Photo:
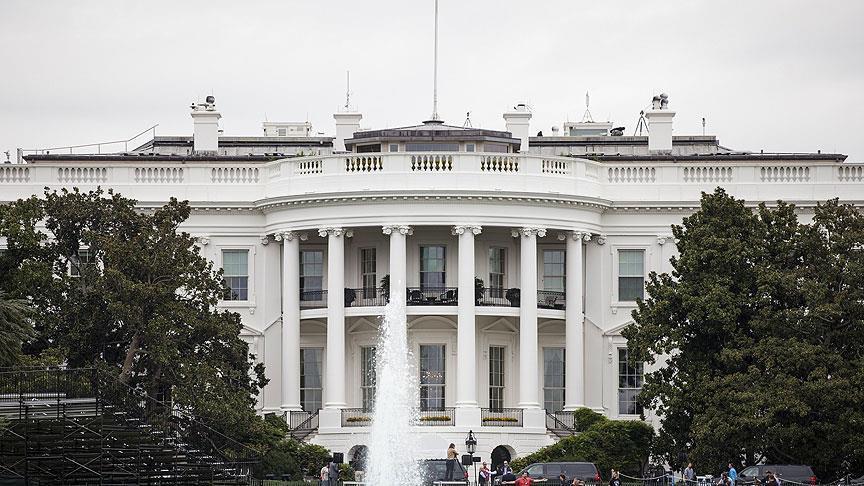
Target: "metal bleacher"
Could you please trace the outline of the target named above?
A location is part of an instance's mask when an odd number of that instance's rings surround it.
[[[8,370],[0,372],[0,485],[25,484],[103,485],[248,484],[250,467],[257,459],[257,452],[223,435],[186,412],[135,390],[120,382],[109,372],[93,369]]]

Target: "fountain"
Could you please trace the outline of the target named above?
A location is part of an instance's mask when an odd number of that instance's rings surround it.
[[[419,476],[417,460],[419,456],[416,435],[411,432],[411,424],[415,423],[418,398],[418,386],[412,354],[408,346],[404,299],[394,293],[386,308],[380,328],[375,358],[376,364],[376,397],[372,423],[370,428],[369,451],[365,481],[367,485],[380,486],[401,486],[415,483]]]

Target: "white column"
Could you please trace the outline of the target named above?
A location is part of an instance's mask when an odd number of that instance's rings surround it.
[[[275,241],[283,241],[282,252],[282,317],[281,340],[282,345],[281,356],[281,409],[285,411],[301,409],[300,400],[300,294],[299,282],[300,266],[299,260],[300,241],[307,238],[306,233],[286,232],[275,234]]]
[[[574,410],[585,406],[584,369],[584,322],[583,297],[583,241],[590,241],[590,233],[574,231],[569,233],[559,235],[559,239],[566,240],[566,281],[565,285],[566,291],[565,352],[565,410]]]
[[[390,236],[389,264],[390,286],[390,299],[400,299],[404,305],[405,297],[405,293],[407,285],[407,257],[406,240],[408,235],[413,234],[412,227],[405,225],[387,225],[382,227],[383,234]]]
[[[336,227],[334,228],[323,228],[319,230],[319,236],[328,238],[328,247],[327,274],[328,278],[327,293],[327,306],[326,369],[325,399],[324,408],[338,409],[346,407],[345,392],[345,352],[344,271],[345,260],[344,255],[344,239],[352,235],[351,231]]]
[[[512,231],[513,237],[520,237],[520,316],[519,341],[520,345],[519,358],[519,407],[527,409],[540,409],[539,390],[538,349],[537,309],[537,245],[536,238],[545,236],[546,230],[542,228],[531,228],[527,227]]]
[[[458,316],[457,339],[457,384],[456,407],[478,407],[476,383],[476,335],[475,312],[475,253],[474,236],[481,233],[481,227],[476,225],[458,225],[453,227],[452,234],[458,236]]]

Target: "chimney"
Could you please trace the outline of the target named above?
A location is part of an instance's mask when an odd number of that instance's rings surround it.
[[[215,98],[212,96],[206,96],[205,103],[191,104],[194,131],[193,144],[194,153],[199,154],[209,153],[215,155],[218,151],[218,145],[219,133],[218,122],[221,117],[220,113],[216,111],[215,104]]]
[[[645,113],[648,124],[649,133],[648,136],[648,146],[649,154],[672,154],[673,121],[676,112],[668,110],[668,95],[664,93],[652,98],[652,108]]]
[[[346,151],[345,140],[352,138],[354,133],[360,130],[360,121],[362,118],[362,114],[358,112],[338,112],[333,115],[336,126],[336,135],[333,144],[333,148],[334,152],[342,152]]]
[[[525,104],[519,104],[514,107],[513,111],[507,112],[503,114],[505,121],[505,130],[511,132],[513,137],[521,140],[520,152],[527,152],[529,148],[530,122],[532,115]]]

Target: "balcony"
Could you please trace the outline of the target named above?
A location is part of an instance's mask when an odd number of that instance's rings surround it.
[[[476,289],[477,296],[476,305],[479,306],[518,307],[520,306],[519,295],[519,288],[508,289],[504,288],[491,288],[485,287]]]
[[[523,411],[521,408],[481,408],[481,423],[483,426],[504,427],[522,427]]]
[[[412,306],[417,306],[421,305],[428,306],[454,306],[458,304],[458,289],[454,287],[413,287],[407,289],[407,305]]]
[[[355,289],[345,288],[345,307],[362,307],[385,306],[389,300],[389,293],[386,289],[379,287],[371,287],[367,288],[357,288]]]
[[[445,407],[438,409],[417,411],[414,420],[413,425],[420,426],[455,426],[455,408],[451,407]],[[373,410],[366,408],[346,408],[341,410],[341,423],[342,427],[365,427],[371,425],[373,417]]]
[[[538,308],[547,309],[565,310],[566,306],[565,293],[560,291],[539,290],[537,300]]]
[[[327,290],[301,290],[300,295],[300,306],[301,310],[327,308]]]

